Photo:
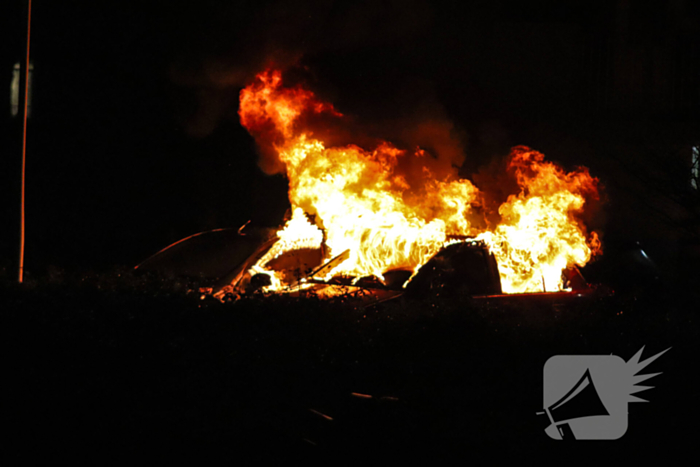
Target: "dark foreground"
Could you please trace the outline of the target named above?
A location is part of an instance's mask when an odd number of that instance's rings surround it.
[[[0,315],[3,347],[2,458],[18,463],[88,461],[103,463],[140,460],[238,461],[320,459],[337,464],[349,458],[368,461],[404,459],[425,454],[432,461],[448,458],[469,463],[485,452],[495,461],[503,457],[539,463],[549,458],[565,462],[585,456],[598,460],[640,461],[657,452],[669,456],[691,453],[698,436],[697,365],[699,329],[693,296],[666,292],[626,295],[554,307],[546,305],[477,305],[469,300],[398,302],[370,310],[356,309],[350,299],[329,303],[311,299],[251,299],[229,305],[201,299],[186,282],[116,275],[76,279],[57,277],[21,287],[6,283],[0,288]],[[627,360],[645,345],[644,358],[673,347],[643,372],[663,373],[644,384],[655,387],[638,395],[650,402],[629,404],[628,432],[616,441],[553,441],[543,432],[549,422],[535,413],[543,409],[543,367],[549,356],[573,354],[617,355]]]

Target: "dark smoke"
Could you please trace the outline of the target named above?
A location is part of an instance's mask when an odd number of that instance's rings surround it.
[[[172,81],[187,91],[194,102],[183,119],[184,128],[192,136],[207,137],[226,119],[237,120],[238,92],[260,72],[270,66],[285,70],[285,85],[299,84],[316,92],[320,99],[337,105],[336,98],[348,108],[338,108],[345,118],[303,122],[329,147],[353,144],[372,151],[381,141],[387,141],[410,152],[422,149],[428,154],[419,160],[404,158],[401,170],[412,185],[424,177],[423,167],[427,167],[436,178],[443,180],[454,179],[465,160],[465,132],[456,127],[449,117],[429,80],[412,76],[401,76],[399,81],[373,76],[382,66],[372,67],[371,54],[379,50],[390,50],[399,43],[423,42],[423,36],[429,31],[433,14],[430,5],[421,1],[368,2],[349,4],[308,1],[274,3],[251,9],[228,8],[206,23],[213,28],[199,44],[199,54],[181,57],[172,67]],[[316,77],[316,68],[322,69],[332,66],[337,70],[345,65],[333,62],[333,58],[345,54],[352,58],[354,51],[369,51],[368,63],[348,62],[348,67],[365,85],[359,86],[351,79],[334,87],[325,76]],[[284,169],[270,148],[259,147],[259,165],[266,174],[279,173]],[[244,25],[238,16],[243,9],[249,20]],[[236,47],[226,47],[226,40]],[[213,47],[206,51],[207,43]]]
[[[192,25],[183,25],[183,47],[171,67],[170,78],[175,85],[189,95],[185,98],[195,102],[183,106],[182,124],[191,136],[204,137],[214,131],[224,118],[235,118],[238,91],[252,80],[255,75],[272,64],[280,68],[286,68],[299,63],[302,57],[312,57],[316,60],[344,51],[363,47],[379,48],[388,46],[423,31],[430,21],[431,9],[427,3],[419,1],[360,2],[354,3],[299,0],[272,2],[263,5],[259,2],[239,2],[229,5],[218,3],[209,11],[205,2],[192,11]]]
[[[319,98],[336,104],[334,97],[348,105],[337,109],[347,115],[342,121],[309,122],[315,135],[331,146],[354,144],[371,151],[383,139],[411,152],[421,147],[428,155],[415,167],[403,167],[416,178],[422,177],[422,166],[426,166],[439,179],[455,178],[457,170],[465,160],[465,135],[450,119],[436,94],[433,84],[426,79],[404,76],[397,82],[380,81],[368,75],[365,91],[352,83],[340,83],[338,89],[314,76],[316,65],[322,69],[335,56],[346,54],[352,56],[355,51],[372,51],[389,49],[399,43],[421,42],[430,29],[433,14],[429,5],[421,1],[362,2],[352,4],[296,1],[273,3],[259,7],[227,8],[201,20],[208,32],[176,60],[171,67],[171,79],[189,105],[182,105],[182,123],[188,134],[197,137],[207,137],[225,120],[238,120],[237,108],[240,89],[250,83],[259,72],[270,66],[286,70],[285,77],[293,80],[298,70],[306,70],[300,83],[318,93]],[[278,173],[284,168],[274,161],[269,149],[261,148],[260,166],[267,173]],[[358,68],[368,68],[373,64],[360,63]],[[353,71],[358,76],[363,75],[362,69]]]

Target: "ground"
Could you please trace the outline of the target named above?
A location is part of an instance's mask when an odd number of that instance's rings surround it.
[[[15,463],[106,462],[149,458],[163,460],[264,460],[321,459],[337,463],[350,457],[360,460],[399,459],[420,454],[468,461],[484,450],[516,460],[581,457],[642,460],[652,452],[683,454],[695,444],[696,432],[687,428],[699,414],[695,396],[698,323],[691,296],[660,293],[589,301],[565,307],[480,305],[469,299],[394,302],[374,309],[357,309],[351,299],[330,303],[312,299],[254,298],[227,304],[200,298],[191,282],[121,272],[99,276],[49,278],[19,286],[6,282],[0,289],[0,313],[4,362],[3,420],[7,429],[1,455]],[[542,416],[543,364],[553,355],[580,354],[618,355],[627,361],[644,345],[644,358],[671,347],[670,351],[647,368],[647,373],[663,372],[645,384],[655,387],[639,395],[650,402],[630,404],[628,432],[619,440],[568,444],[551,440],[543,433],[548,423]]]

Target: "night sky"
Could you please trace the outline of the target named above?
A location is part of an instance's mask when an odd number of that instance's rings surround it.
[[[590,217],[591,227],[601,229],[610,241],[642,240],[672,267],[680,256],[697,249],[697,212],[683,203],[697,195],[689,192],[689,147],[700,140],[700,49],[696,46],[700,23],[700,9],[694,1],[478,1],[438,4],[426,1],[354,2],[242,2],[205,0],[186,2],[33,2],[31,52],[34,67],[32,111],[28,133],[26,269],[40,275],[49,267],[105,269],[116,265],[134,265],[170,243],[202,230],[240,226],[250,219],[258,225],[277,226],[287,209],[286,182],[281,175],[266,176],[258,167],[255,143],[237,121],[238,92],[270,60],[303,67],[311,89],[358,122],[363,131],[407,147],[418,143],[442,157],[464,158],[460,175],[485,179],[486,166],[503,159],[513,145],[526,144],[568,168],[586,164],[605,186],[605,203]],[[2,119],[0,266],[11,272],[17,263],[21,120],[10,115],[8,98]],[[21,1],[2,8],[2,40],[8,52],[2,56],[2,87],[8,95],[13,64],[22,60],[26,27]],[[653,189],[672,201],[658,206],[643,197]],[[438,135],[414,131],[426,122],[434,122]],[[691,214],[675,214],[677,197]]]

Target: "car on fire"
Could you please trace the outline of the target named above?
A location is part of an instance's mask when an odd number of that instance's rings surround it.
[[[312,295],[320,297],[331,297],[350,293],[362,297],[363,302],[368,305],[402,297],[419,299],[439,296],[445,298],[467,296],[482,302],[503,302],[524,297],[532,301],[542,300],[564,302],[593,296],[608,295],[612,292],[604,287],[594,287],[587,284],[577,267],[567,269],[563,275],[564,290],[557,292],[547,292],[520,294],[503,294],[497,261],[485,242],[467,237],[451,237],[443,248],[439,251],[414,274],[412,270],[396,269],[385,271],[382,276],[350,277],[339,275],[327,278],[329,272],[348,257],[349,249],[325,262],[323,248],[302,248],[291,250],[269,261],[265,266],[268,271],[260,271],[253,267],[277,242],[276,229],[253,228],[246,226],[240,229],[220,229],[192,235],[165,248],[135,267],[136,271],[151,271],[196,278],[208,284],[202,291],[223,301],[231,300],[245,295],[264,294],[271,285],[271,271],[284,278],[286,286],[276,292],[294,295]]]

